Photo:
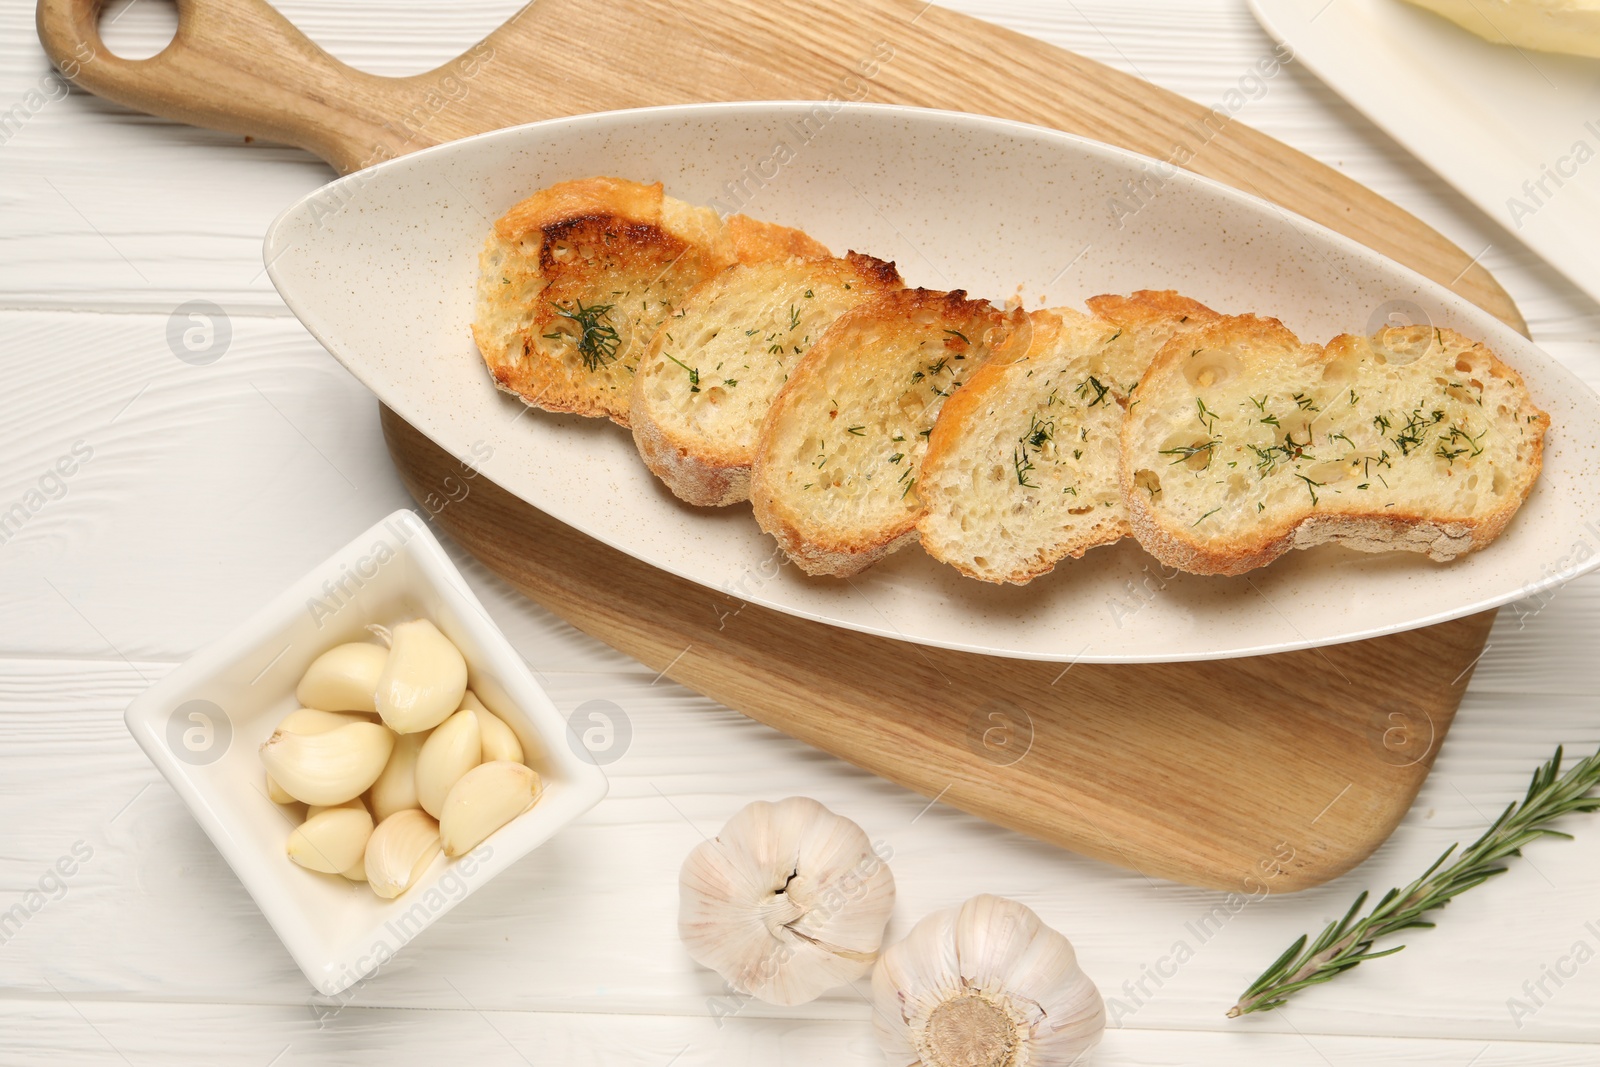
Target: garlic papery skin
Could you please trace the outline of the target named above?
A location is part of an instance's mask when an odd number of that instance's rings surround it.
[[[305,707],[331,712],[344,711],[375,712],[375,690],[388,656],[388,650],[382,646],[363,642],[353,642],[336,646],[317,657],[308,668],[296,688],[296,699]]]
[[[901,942],[884,951],[872,977],[873,1019],[881,1047],[893,1067],[1066,1067],[1099,1042],[1106,1025],[1102,994],[1078,965],[1071,943],[1020,902],[982,894],[958,907],[927,915]]]
[[[734,990],[776,1005],[799,1005],[865,974],[877,957],[895,897],[893,876],[860,827],[809,798],[793,797],[775,803],[756,801],[734,815],[715,838],[696,847],[685,860],[680,877],[679,933],[692,959],[720,974]]]

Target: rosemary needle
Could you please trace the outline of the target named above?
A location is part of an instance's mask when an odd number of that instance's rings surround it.
[[[1327,981],[1365,961],[1399,952],[1403,945],[1372,952],[1376,939],[1410,928],[1430,928],[1435,924],[1422,916],[1447,904],[1453,897],[1507,870],[1500,862],[1510,856],[1518,856],[1522,847],[1542,837],[1572,838],[1545,825],[1566,813],[1600,811],[1600,796],[1588,795],[1600,782],[1600,751],[1560,774],[1563,752],[1559,746],[1553,757],[1535,772],[1523,800],[1511,804],[1481,837],[1444,867],[1458,846],[1452,845],[1423,875],[1403,889],[1391,889],[1365,917],[1356,918],[1369,894],[1363,891],[1342,919],[1329,924],[1312,944],[1303,935],[1249,987],[1226,1015],[1230,1017],[1276,1008],[1301,989]]]

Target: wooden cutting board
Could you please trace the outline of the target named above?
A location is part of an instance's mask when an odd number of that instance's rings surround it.
[[[652,569],[552,520],[481,477],[459,498],[459,463],[385,408],[384,434],[407,487],[447,531],[498,573],[555,614],[715,700],[914,790],[1047,841],[1158,877],[1243,892],[1300,890],[1338,875],[1371,854],[1408,808],[1446,734],[1491,625],[1493,612],[1409,633],[1318,650],[1209,663],[1072,667],[936,651],[823,626],[752,606]],[[432,72],[401,80],[367,75],[335,61],[259,0],[180,0],[178,36],[159,56],[133,62],[110,55],[95,28],[102,0],[40,0],[37,23],[47,53],[78,86],[142,111],[304,147],[345,172],[434,143],[526,121],[640,105],[731,99],[861,99],[981,112],[1056,127],[1160,157],[1280,203],[1413,267],[1524,330],[1510,298],[1470,256],[1372,191],[1227,117],[1154,86],[1032,39],[914,0],[629,0],[538,0],[461,57]],[[1265,50],[1257,76],[1282,76]]]

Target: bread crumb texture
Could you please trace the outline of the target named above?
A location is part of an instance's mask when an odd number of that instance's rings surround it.
[[[1031,344],[1020,360],[988,362],[944,407],[932,433],[919,484],[928,508],[918,524],[924,549],[967,575],[987,581],[1023,584],[1052,569],[1059,560],[1119,540],[1131,531],[1117,475],[1121,432],[1130,395],[1156,353],[1172,335],[1218,318],[1209,308],[1169,291],[1143,291],[1127,296],[1092,297],[1093,316],[1066,307],[1033,312]]]
[[[903,287],[894,265],[852,251],[844,259],[788,259],[732,266],[692,292],[682,307],[661,326],[637,369],[630,414],[635,441],[646,463],[681,499],[699,505],[726,505],[748,497],[749,469],[764,416],[794,368],[840,315],[876,295]]]
[[[1167,342],[1142,381],[1122,435],[1121,482],[1135,536],[1160,562],[1200,574],[1237,574],[1265,564],[1290,549],[1334,541],[1364,551],[1407,550],[1444,562],[1483,546],[1500,533],[1538,478],[1549,417],[1534,405],[1520,377],[1483,345],[1446,329],[1423,326],[1388,328],[1369,338],[1341,335],[1324,347],[1302,343],[1276,320],[1247,316],[1228,317]]]
[[[474,338],[498,387],[546,410],[607,417],[627,426],[635,367],[657,330],[679,307],[690,290],[736,262],[827,251],[800,232],[734,215],[725,222],[715,211],[664,196],[662,185],[599,177],[555,184],[518,203],[496,222],[481,254]]]
[[[1306,344],[1275,318],[1223,314],[1170,289],[1094,296],[1080,309],[1005,310],[957,291],[906,289],[894,265],[852,250],[841,258],[801,231],[668,198],[660,185],[602,176],[552,185],[517,204],[496,222],[481,254],[474,338],[497,386],[538,408],[608,418],[630,428],[643,462],[683,501],[709,507],[750,499],[756,520],[806,573],[849,577],[913,540],[965,575],[989,582],[1025,584],[1067,559],[1131,535],[1162,564],[1198,574],[1239,575],[1294,549],[1334,542],[1363,551],[1411,551],[1445,562],[1483,547],[1501,533],[1538,480],[1549,416],[1535,405],[1520,377],[1484,345],[1442,327],[1412,326]]]
[[[831,325],[780,391],[763,424],[752,468],[751,499],[757,519],[804,571],[815,574],[851,575],[916,537],[916,525],[926,507],[917,484],[929,436],[943,405],[991,357],[1011,361],[1027,348],[1032,322],[1022,311],[1003,312],[985,301],[967,299],[965,293],[907,289],[886,293],[850,310]]]

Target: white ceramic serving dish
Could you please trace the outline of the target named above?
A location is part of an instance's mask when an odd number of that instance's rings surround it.
[[[1524,338],[1435,283],[1319,226],[1231,188],[1176,170],[1131,215],[1112,206],[1128,197],[1124,181],[1145,182],[1152,161],[1105,145],[1012,121],[891,106],[746,103],[645,109],[554,120],[478,136],[397,159],[332,183],[287,210],[268,232],[264,255],[284,300],[328,349],[400,416],[508,490],[565,523],[650,564],[755,604],[891,638],[1007,656],[1066,661],[1136,662],[1212,658],[1280,651],[1390,633],[1475,612],[1539,592],[1600,562],[1599,400],[1582,382]],[[965,289],[996,301],[1021,294],[1029,305],[1078,303],[1091,294],[1173,286],[1219,309],[1274,314],[1308,340],[1367,329],[1403,301],[1408,313],[1483,339],[1525,374],[1532,392],[1554,417],[1543,479],[1505,536],[1488,550],[1444,567],[1411,555],[1367,556],[1334,547],[1299,553],[1237,580],[1169,575],[1129,541],[1068,562],[1025,588],[971,582],[912,548],[848,581],[809,578],[786,566],[744,506],[701,510],[678,503],[640,463],[629,435],[606,422],[534,412],[493,388],[470,336],[478,251],[493,219],[525,195],[552,182],[599,174],[663,181],[671,195],[802,227],[837,251],[853,248],[896,260],[909,283]]]
[[[1600,296],[1600,130],[1600,60],[1491,44],[1439,15],[1396,0],[1250,0],[1257,19],[1271,36],[1292,46],[1297,59],[1388,134],[1596,300]]]
[[[124,717],[133,736],[191,810],[313,985],[326,996],[340,992],[387,961],[424,928],[599,801],[608,788],[603,773],[569,744],[565,721],[479,603],[426,526],[412,511],[399,510],[385,518],[286,590],[232,632],[198,652],[137,699]],[[382,900],[363,884],[304,870],[288,860],[284,844],[295,822],[266,796],[259,747],[297,703],[293,694],[299,679],[316,655],[341,642],[368,639],[367,623],[390,624],[419,616],[428,617],[460,648],[469,666],[469,683],[485,704],[513,728],[546,785],[540,801],[469,854],[453,861],[438,856],[417,885],[395,900]]]

